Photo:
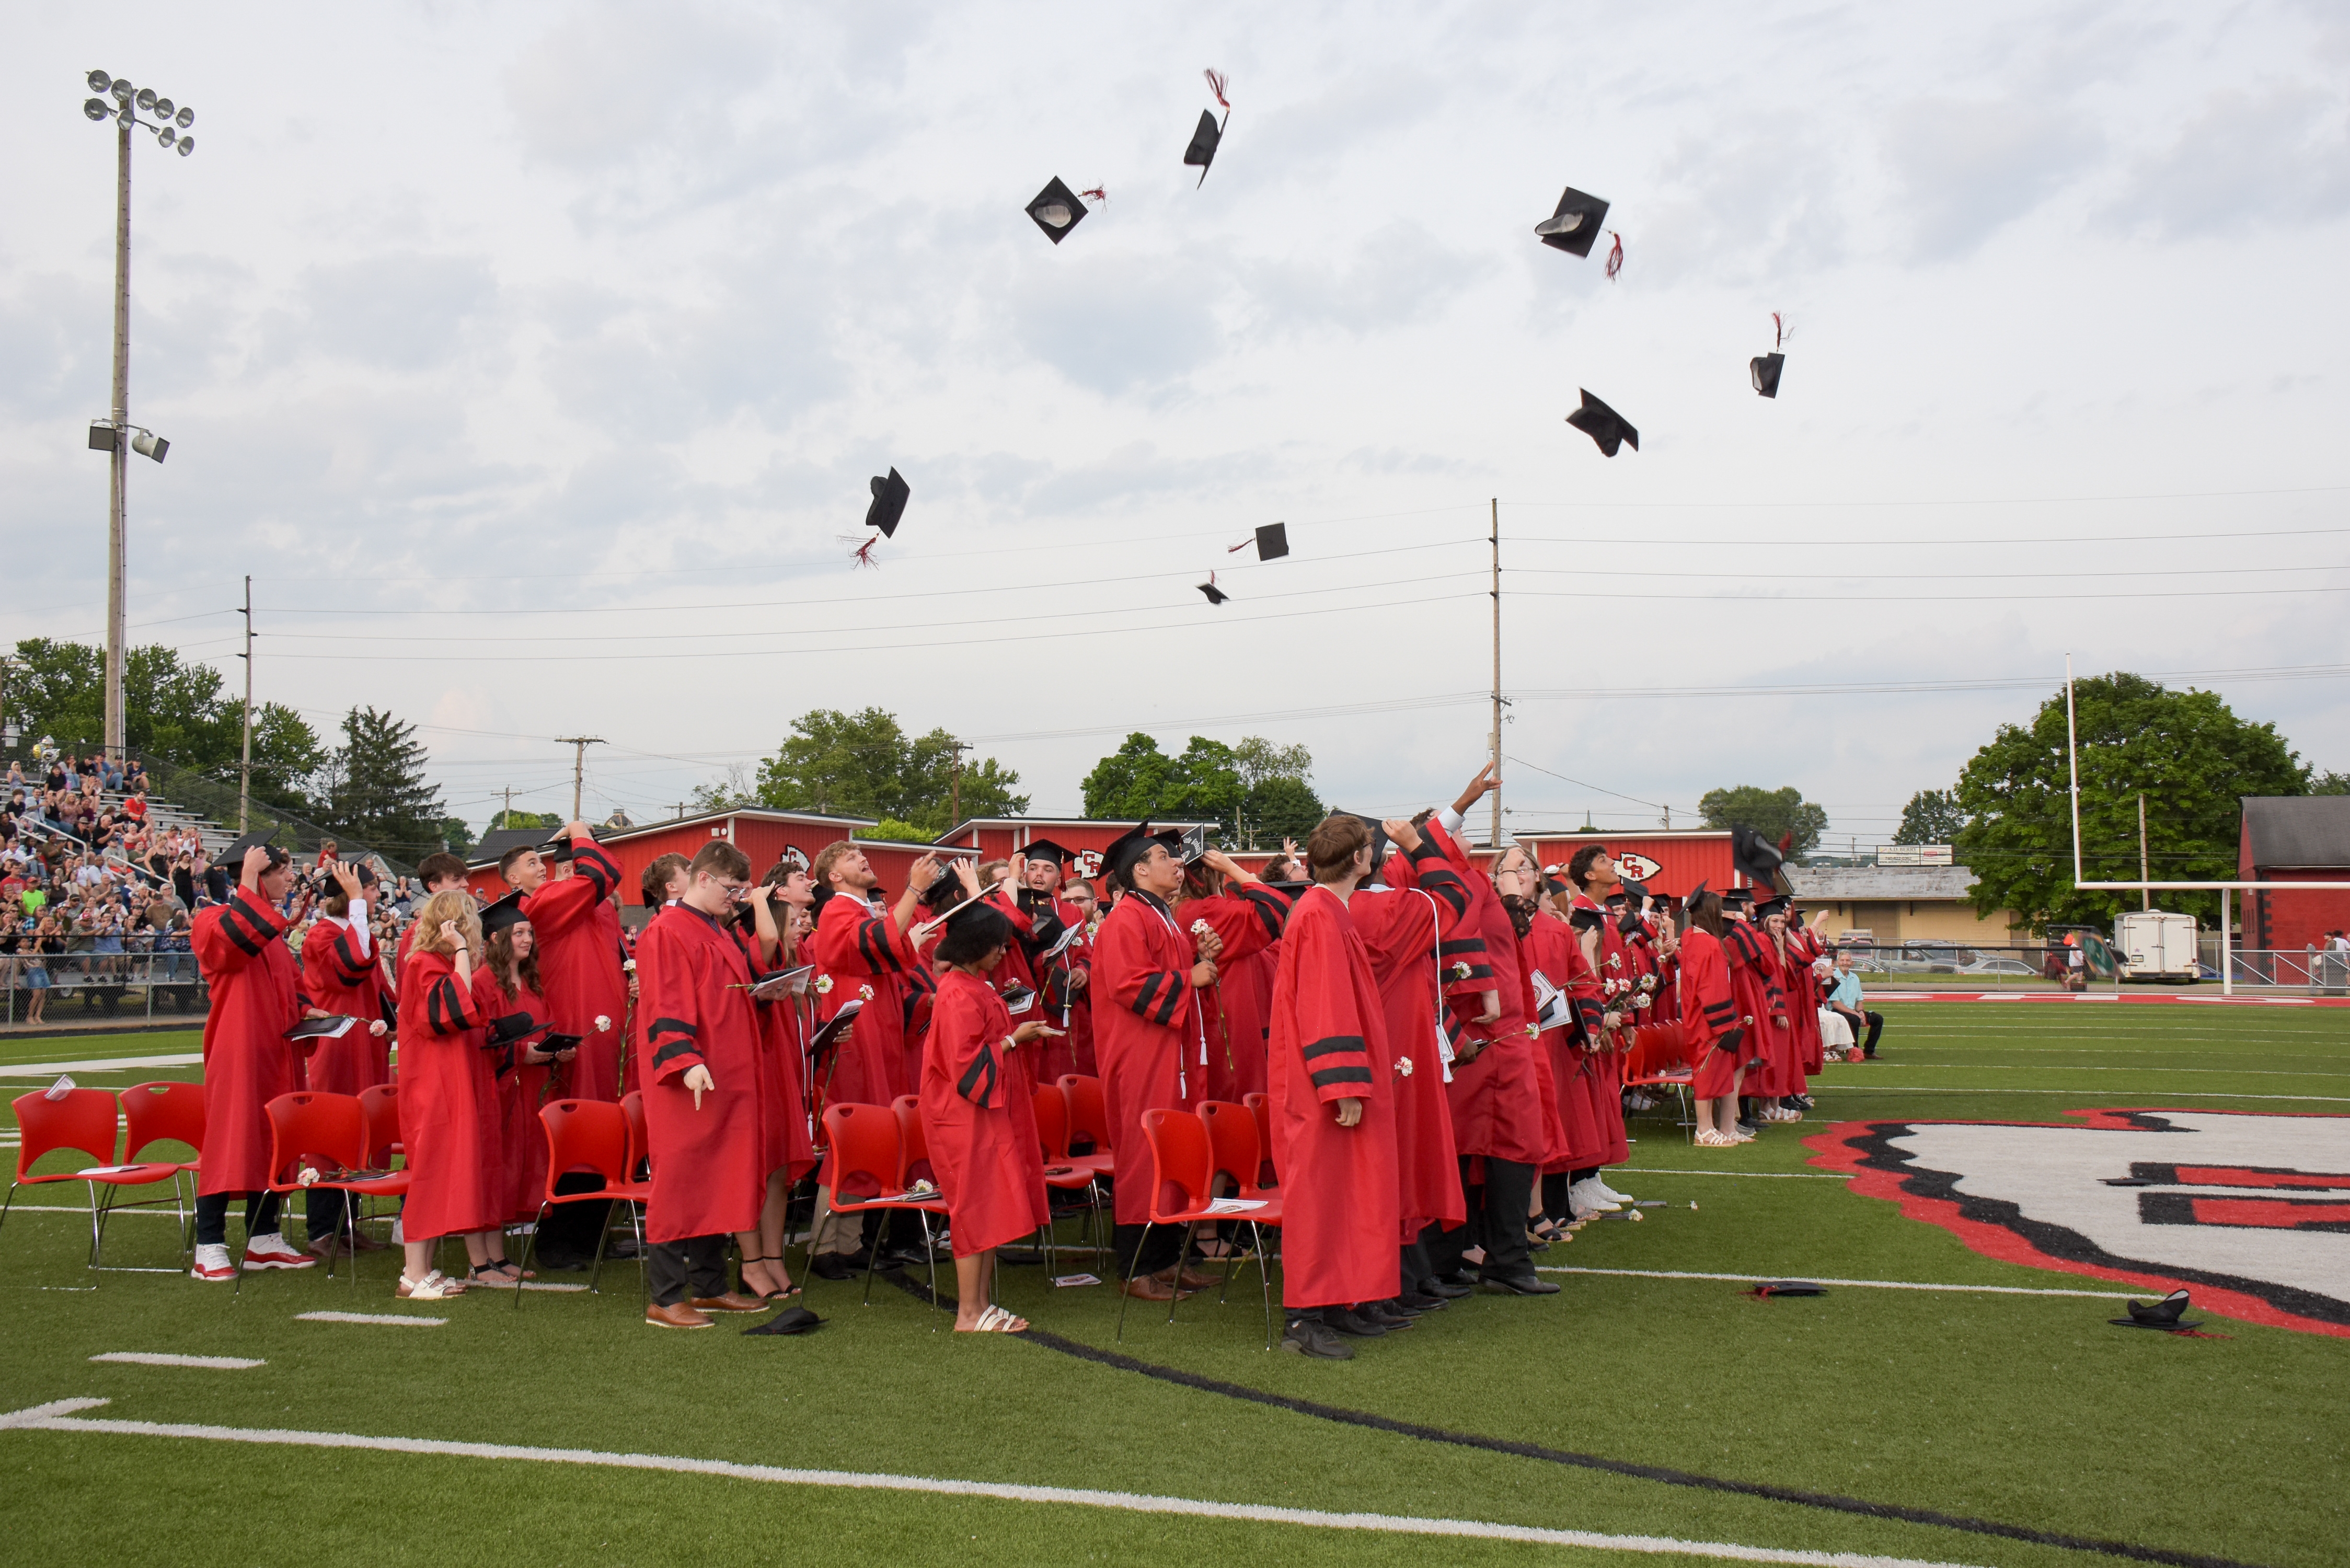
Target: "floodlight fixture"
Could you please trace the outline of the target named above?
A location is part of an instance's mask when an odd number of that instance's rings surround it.
[[[175,125],[183,130],[192,126],[195,117],[192,107],[182,106],[173,118]]]
[[[176,130],[167,125],[161,128],[158,132],[159,145],[167,148],[172,147],[178,139]]]
[[[103,70],[93,70],[88,74],[87,82],[90,90],[95,93],[105,93],[110,89],[112,79],[110,74]]]
[[[110,112],[103,99],[97,98],[91,98],[84,104],[84,112],[88,119],[94,121],[103,120],[109,118]]]
[[[141,455],[147,456],[160,464],[164,461],[170,445],[169,441],[143,429],[136,429],[131,441],[132,450]]]
[[[109,89],[113,98],[127,102],[132,99],[135,89],[127,78],[117,78],[112,82]]]
[[[159,97],[153,106],[151,110],[156,116],[159,121],[167,121],[172,119],[175,107],[171,99]]]
[[[177,144],[177,151],[182,157],[192,154],[193,148],[193,140],[192,136],[182,138]]]
[[[151,88],[142,88],[138,90],[133,100],[140,110],[146,112],[154,112],[157,99],[154,90]]]

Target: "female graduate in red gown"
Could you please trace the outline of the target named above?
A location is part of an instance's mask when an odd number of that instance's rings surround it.
[[[489,1157],[500,1145],[500,1103],[484,1040],[486,1023],[473,986],[475,958],[482,952],[481,921],[468,895],[452,891],[433,895],[418,912],[415,934],[400,981],[399,1078],[402,1138],[411,1185],[401,1214],[406,1262],[397,1293],[403,1298],[436,1300],[464,1289],[432,1266],[438,1241],[462,1234],[476,1281],[512,1284],[519,1271],[504,1257],[503,1229],[510,1196],[504,1185],[504,1164]]]
[[[932,953],[940,979],[924,1049],[920,1100],[930,1158],[949,1210],[959,1297],[956,1328],[961,1332],[1021,1332],[1029,1324],[992,1303],[996,1248],[1031,1234],[1050,1220],[1039,1138],[1022,1073],[1011,1059],[1014,1053],[1057,1033],[1040,1018],[1014,1025],[989,975],[1000,966],[1014,932],[1002,910],[980,902],[951,917]]]
[[[1746,1027],[1752,1020],[1742,1018],[1733,996],[1721,938],[1725,928],[1720,898],[1700,885],[1684,903],[1690,925],[1681,937],[1679,950],[1679,1002],[1684,1044],[1695,1069],[1691,1090],[1699,1129],[1695,1140],[1700,1147],[1728,1147],[1742,1142],[1736,1126],[1736,1104]]]
[[[576,1058],[576,1048],[551,1054],[542,1049],[535,1033],[513,1048],[510,1066],[493,1061],[499,1091],[502,1132],[501,1157],[510,1220],[529,1220],[537,1214],[545,1195],[548,1147],[539,1107],[549,1099],[565,1097],[563,1072]],[[518,897],[510,895],[482,911],[486,961],[474,971],[473,987],[485,1021],[525,1012],[543,1026],[550,1023],[537,965],[535,928],[521,914]]]

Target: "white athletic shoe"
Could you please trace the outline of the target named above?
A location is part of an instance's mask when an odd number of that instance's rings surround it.
[[[293,1248],[281,1234],[274,1232],[250,1238],[245,1250],[244,1265],[250,1270],[275,1269],[307,1269],[317,1264],[317,1257]]]
[[[1595,1177],[1590,1179],[1595,1190],[1607,1200],[1619,1206],[1627,1208],[1634,1205],[1635,1199],[1630,1196],[1617,1191],[1606,1184],[1603,1178]]]
[[[1586,1179],[1571,1186],[1568,1193],[1571,1213],[1575,1218],[1588,1218],[1596,1214],[1617,1211],[1622,1206],[1602,1195],[1596,1179]]]
[[[226,1282],[234,1280],[237,1272],[231,1264],[226,1245],[200,1243],[195,1248],[191,1277],[199,1281]]]

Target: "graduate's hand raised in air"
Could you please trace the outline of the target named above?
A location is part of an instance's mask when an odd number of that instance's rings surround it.
[[[939,866],[938,857],[931,853],[924,853],[913,865],[909,879],[909,889],[926,889],[935,880]]]
[[[1341,1127],[1351,1128],[1358,1125],[1362,1116],[1362,1101],[1357,1098],[1341,1098],[1332,1104],[1336,1122]]]
[[[243,886],[257,888],[263,874],[269,868],[270,858],[269,850],[265,846],[257,846],[248,849],[244,856],[240,869],[240,879]]]
[[[702,1096],[707,1092],[715,1092],[714,1079],[705,1064],[696,1064],[686,1071],[681,1080],[682,1085],[692,1092],[696,1110],[701,1107]]]
[[[1220,849],[1210,849],[1202,856],[1202,863],[1230,880],[1245,883],[1253,883],[1259,880]]]
[[[1016,1027],[1012,1036],[1012,1041],[1015,1045],[1028,1044],[1043,1038],[1058,1037],[1064,1033],[1052,1028],[1043,1021],[1030,1021],[1022,1023]]]
[[[330,864],[329,874],[333,881],[348,900],[358,900],[361,895],[361,888],[355,868],[338,860]]]
[[[982,890],[975,866],[971,860],[965,857],[958,857],[951,862],[952,873],[957,879],[966,898],[978,897]]]
[[[1385,820],[1380,826],[1392,844],[1408,854],[1419,848],[1421,843],[1421,836],[1408,817]]]
[[[1463,815],[1483,796],[1500,788],[1502,782],[1496,763],[1488,762],[1464,788],[1454,803],[1454,812]]]

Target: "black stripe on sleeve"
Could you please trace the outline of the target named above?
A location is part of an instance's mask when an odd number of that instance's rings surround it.
[[[1419,881],[1422,890],[1444,900],[1452,909],[1456,918],[1466,913],[1469,902],[1465,886],[1457,875],[1448,867],[1440,867],[1422,874]]]
[[[648,1040],[657,1040],[666,1034],[674,1034],[689,1039],[698,1038],[698,1025],[671,1017],[661,1017],[653,1021],[648,1032]]]
[[[1424,867],[1432,861],[1441,863],[1445,860],[1442,853],[1430,838],[1423,835],[1416,847],[1404,851],[1405,855],[1415,867]],[[1423,873],[1422,879],[1425,884],[1427,873]]]
[[[1340,1084],[1359,1083],[1367,1085],[1374,1082],[1369,1067],[1363,1065],[1330,1066],[1311,1074],[1311,1082],[1318,1088]]]
[[[619,882],[619,872],[616,865],[599,847],[591,843],[574,843],[574,872],[585,877],[596,885],[599,900],[608,897]]]
[[[1367,1046],[1362,1036],[1332,1036],[1303,1047],[1301,1056],[1307,1062],[1325,1055],[1338,1053],[1367,1054]]]
[[[1439,950],[1441,956],[1452,956],[1470,953],[1483,953],[1488,951],[1487,944],[1482,937],[1471,937],[1449,940],[1440,942]]]
[[[1170,1023],[1174,1012],[1181,1001],[1185,987],[1181,980],[1171,974],[1167,977],[1169,981],[1156,1016],[1150,1021],[1163,1027]]]
[[[681,1056],[690,1055],[699,1057],[698,1049],[691,1040],[679,1039],[656,1050],[652,1058],[652,1065],[658,1069]]]
[[[250,957],[259,957],[271,933],[265,929],[256,935],[245,929],[253,925],[250,914],[243,909],[238,901],[233,900],[222,908],[221,929],[237,948]]]
[[[1148,1020],[1152,1001],[1167,978],[1162,971],[1153,971],[1144,977],[1136,999],[1130,1005],[1130,1010],[1138,1016]]]
[[[959,1096],[977,1104],[983,1104],[993,1096],[997,1080],[997,1069],[993,1044],[983,1044],[957,1085],[956,1092]]]

